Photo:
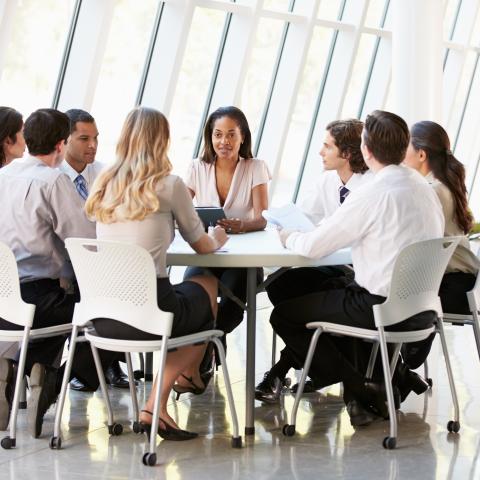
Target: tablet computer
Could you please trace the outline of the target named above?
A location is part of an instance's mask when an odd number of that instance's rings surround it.
[[[205,231],[208,231],[208,226],[216,226],[218,220],[226,218],[225,212],[224,212],[223,208],[219,207],[196,207],[197,212],[204,225]]]

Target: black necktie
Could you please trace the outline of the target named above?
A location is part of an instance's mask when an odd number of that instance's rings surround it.
[[[340,203],[341,205],[350,192],[345,186],[343,186],[339,189]]]

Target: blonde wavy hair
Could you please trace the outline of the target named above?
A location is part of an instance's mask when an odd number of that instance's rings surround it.
[[[146,216],[159,210],[160,205],[156,191],[156,186],[159,180],[170,174],[172,166],[167,155],[170,137],[168,121],[162,113],[154,109],[142,107],[137,107],[128,114],[123,126],[116,148],[116,161],[112,166],[102,172],[93,184],[90,194],[85,205],[86,216],[105,224],[128,220],[143,220]]]

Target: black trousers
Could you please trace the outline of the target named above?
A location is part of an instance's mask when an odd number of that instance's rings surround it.
[[[33,329],[42,328],[71,323],[73,316],[75,302],[79,299],[77,291],[74,295],[68,294],[61,288],[58,281],[49,278],[20,284],[21,296],[25,302],[36,305],[35,315],[33,321]],[[55,367],[61,356],[67,336],[61,335],[53,337],[31,341],[29,345],[26,360],[25,372],[28,376],[34,363],[40,363],[48,366]],[[94,389],[98,388],[99,383],[89,343],[77,343],[71,377],[77,377],[85,384]],[[109,366],[114,359],[118,358],[118,354],[114,352],[100,351],[100,356],[104,370]],[[22,328],[0,318],[0,328],[7,330],[21,330]]]
[[[344,266],[325,266],[323,267],[305,267],[290,269],[284,272],[266,287],[267,294],[271,302],[274,307],[287,300],[293,299],[328,288],[342,288],[347,284],[349,279],[353,280],[353,271]],[[291,355],[288,349],[284,348],[280,353],[280,359],[277,365],[276,375],[284,377],[290,368],[303,368],[303,363],[300,367]]]
[[[216,268],[188,267],[184,275],[184,280],[196,275],[204,275],[206,270],[210,272],[223,284],[230,289],[235,296],[246,303],[247,272],[247,268]],[[226,333],[230,333],[242,322],[244,315],[244,310],[236,303],[225,295],[221,295],[216,320],[216,327]],[[257,285],[263,281],[263,268],[257,268]]]
[[[383,303],[385,298],[371,293],[354,283],[341,287],[341,279],[326,280],[318,291],[282,302],[275,307],[271,316],[271,323],[276,333],[280,335],[286,345],[286,349],[296,368],[301,368],[304,363],[313,331],[305,328],[306,324],[313,321],[320,321],[371,329],[375,328],[372,305]],[[310,370],[310,376],[318,387],[322,387],[340,382],[348,383],[349,379],[364,374],[371,348],[369,344],[353,339],[322,334],[319,339]],[[435,318],[434,312],[424,312],[396,325],[392,330],[413,329],[422,329],[432,325]]]
[[[444,274],[440,287],[439,294],[443,312],[447,313],[462,314],[466,315],[470,314],[466,292],[470,291],[474,286],[476,279],[475,274],[460,272],[453,272]],[[402,347],[402,356],[405,362],[410,368],[415,369],[419,367],[423,364],[429,353],[436,334],[432,334],[429,338],[422,342],[406,344]]]

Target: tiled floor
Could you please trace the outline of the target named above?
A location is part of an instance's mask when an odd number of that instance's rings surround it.
[[[111,389],[111,396],[117,418],[126,427],[120,437],[109,437],[105,422],[105,409],[100,395],[71,392],[65,408],[62,451],[49,450],[48,442],[53,430],[53,409],[46,414],[42,439],[33,440],[24,432],[26,419],[25,411],[20,412],[18,447],[11,451],[0,450],[0,478],[23,479],[145,478],[192,479],[303,479],[307,478],[376,479],[480,479],[478,460],[480,449],[480,366],[470,327],[447,327],[447,335],[460,399],[462,428],[459,435],[446,433],[446,425],[452,412],[451,401],[444,364],[437,340],[430,356],[430,374],[434,382],[433,390],[427,395],[409,397],[399,413],[399,438],[397,450],[387,451],[382,448],[381,441],[388,431],[388,422],[379,422],[365,428],[355,430],[351,427],[340,396],[338,385],[305,397],[300,406],[296,435],[288,439],[280,433],[294,401],[290,393],[284,396],[282,406],[272,407],[256,404],[256,436],[244,438],[244,446],[240,451],[230,448],[230,419],[221,372],[203,396],[184,396],[177,403],[172,397],[170,411],[182,426],[200,433],[199,439],[182,443],[159,441],[157,467],[143,467],[141,457],[146,447],[145,437],[132,433],[129,423],[131,409],[128,392]],[[228,338],[228,360],[242,432],[244,415],[244,325]],[[270,308],[259,310],[257,334],[257,378],[261,378],[270,361],[271,335],[268,319]],[[143,383],[139,389],[140,398],[145,394]]]

